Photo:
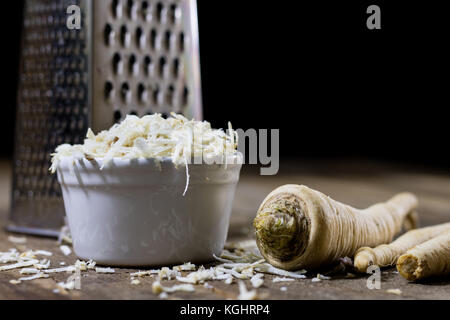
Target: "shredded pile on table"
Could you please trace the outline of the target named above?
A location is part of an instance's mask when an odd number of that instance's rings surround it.
[[[218,261],[215,265],[207,268],[189,263],[175,266],[134,272],[130,273],[130,285],[141,285],[139,278],[148,277],[156,278],[152,284],[152,291],[161,298],[168,298],[171,293],[178,292],[194,292],[197,284],[209,289],[214,290],[214,281],[222,281],[228,285],[238,280],[239,293],[235,298],[240,299],[259,299],[264,297],[255,290],[264,285],[264,274],[276,275],[272,282],[291,282],[297,279],[305,279],[306,270],[292,272],[276,268],[267,263],[258,251],[254,240],[244,241],[244,242],[228,244],[220,256],[213,256]],[[41,256],[49,257],[53,253],[42,250],[29,250],[21,253],[14,248],[6,252],[0,252],[0,265],[0,271],[7,270],[19,269],[20,278],[10,280],[11,284],[19,284],[24,281],[29,281],[42,278],[47,278],[52,274],[64,272],[70,274],[69,278],[65,281],[58,283],[58,288],[53,291],[80,289],[77,285],[74,275],[84,271],[93,270],[98,273],[115,273],[114,268],[99,268],[94,261],[84,261],[78,260],[72,265],[54,268],[50,268],[51,261],[47,258],[37,258]],[[174,280],[178,283],[171,286],[163,285],[163,280]],[[247,289],[244,280],[249,280],[252,289]],[[329,278],[318,274],[317,278],[324,280]]]
[[[246,300],[259,299],[260,296],[255,289],[261,287],[264,282],[264,274],[270,274],[280,276],[281,281],[293,281],[296,279],[305,279],[306,270],[301,270],[296,272],[292,272],[276,268],[267,263],[259,253],[254,240],[250,240],[236,244],[229,244],[219,257],[213,256],[219,263],[212,267],[208,268],[201,266],[197,268],[193,263],[186,263],[179,266],[175,266],[171,269],[164,267],[160,269],[156,269],[136,272],[130,274],[131,282],[135,281],[137,277],[157,277],[152,287],[154,293],[159,295],[160,298],[167,298],[169,293],[180,291],[190,292],[195,290],[194,285],[202,284],[206,287],[212,289],[215,287],[206,281],[222,281],[226,284],[230,284],[237,278],[240,292],[237,298]],[[166,279],[169,280],[174,279],[182,284],[170,287],[161,285],[161,281]],[[243,281],[248,279],[253,288],[252,290],[248,290]],[[180,271],[191,271],[187,275],[183,276]]]
[[[109,270],[97,270],[95,261],[90,260],[86,262],[86,261],[77,260],[74,265],[64,266],[66,267],[50,268],[51,262],[48,258],[40,258],[40,256],[44,256],[49,257],[53,255],[51,252],[43,250],[28,250],[21,253],[15,247],[6,252],[0,252],[0,265],[0,271],[3,271],[19,269],[19,275],[27,275],[18,278],[10,280],[10,283],[16,285],[21,283],[24,281],[29,281],[44,278],[49,278],[49,274],[62,273],[72,274],[70,275],[67,281],[59,282],[58,285],[57,293],[61,289],[65,289],[69,290],[76,289],[76,278],[71,275],[76,273],[93,269],[100,273],[113,273],[115,269],[105,268]]]

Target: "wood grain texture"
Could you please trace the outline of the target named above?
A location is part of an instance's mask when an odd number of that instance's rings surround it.
[[[416,168],[407,168],[385,164],[357,162],[312,163],[298,162],[281,163],[279,175],[275,176],[259,176],[256,167],[244,167],[237,190],[228,238],[229,242],[253,238],[252,221],[261,202],[268,193],[280,185],[290,183],[303,184],[327,194],[337,200],[359,208],[363,208],[376,202],[384,201],[396,193],[406,191],[414,192],[419,197],[419,213],[422,226],[446,222],[450,221],[450,174],[441,172],[432,172]],[[269,299],[450,299],[450,279],[440,279],[418,284],[406,282],[393,268],[382,271],[381,290],[369,290],[366,285],[367,275],[349,279],[340,277],[313,283],[310,278],[286,283],[272,283],[272,276],[266,276],[264,286],[257,290]],[[52,293],[58,281],[66,280],[69,275],[62,273],[53,275],[49,278],[25,282],[18,285],[11,285],[8,280],[19,278],[17,270],[0,272],[0,299],[158,299],[151,291],[152,278],[142,278],[140,285],[131,285],[129,274],[138,270],[115,268],[116,274],[98,274],[93,271],[82,273],[81,289],[63,293]],[[0,242],[0,252],[17,246],[7,240],[8,234],[2,230],[5,225],[9,203],[10,166],[4,162],[0,162]],[[202,285],[196,286],[196,293],[173,293],[170,298],[209,299],[235,298],[239,292],[236,283],[227,285],[220,281],[208,282],[216,289],[206,289]],[[55,254],[51,257],[52,265],[57,268],[62,261],[72,265],[76,260],[75,254],[64,256],[60,251],[58,245],[54,239],[27,236],[26,248],[49,250]],[[398,288],[402,291],[402,295],[389,294],[385,290]],[[164,284],[171,285],[175,281],[164,281]],[[284,292],[279,289],[284,286],[288,289]]]

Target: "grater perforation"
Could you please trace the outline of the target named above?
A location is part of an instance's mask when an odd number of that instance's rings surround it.
[[[180,112],[189,117],[202,118],[201,109],[196,2],[191,0],[25,0],[24,20],[17,106],[11,220],[10,230],[54,235],[63,223],[64,211],[60,188],[55,175],[50,175],[48,171],[51,155],[57,145],[64,143],[82,143],[89,126],[96,132],[108,128],[129,114],[143,115],[158,112],[167,117],[171,111]],[[82,15],[80,30],[70,30],[66,27],[67,7],[74,4],[80,6]]]

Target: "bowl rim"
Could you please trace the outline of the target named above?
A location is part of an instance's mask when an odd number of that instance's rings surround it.
[[[176,166],[171,157],[151,158],[140,157],[138,158],[130,158],[126,159],[118,157],[113,157],[111,160],[103,169],[107,169],[113,167],[115,168],[132,167],[151,164],[156,165],[164,164],[165,165],[170,165],[172,164]],[[88,159],[85,157],[67,156],[63,156],[58,159],[57,169],[66,169],[82,162],[91,166],[95,165],[101,167],[105,157],[96,157],[92,159]],[[241,152],[237,151],[235,153],[227,155],[225,163],[198,163],[188,162],[188,166],[196,165],[194,166],[204,165],[210,167],[216,165],[223,166],[221,165],[233,166],[237,165],[240,166],[245,163]],[[184,162],[178,165],[180,166],[184,166]],[[215,158],[219,160],[219,157]]]

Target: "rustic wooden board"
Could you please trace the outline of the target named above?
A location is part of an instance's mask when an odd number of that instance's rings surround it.
[[[253,233],[251,224],[258,206],[265,196],[274,188],[285,183],[295,183],[304,184],[328,194],[335,199],[359,207],[364,207],[378,201],[386,200],[395,193],[408,190],[417,194],[420,202],[420,216],[423,226],[450,221],[450,174],[440,172],[427,172],[423,169],[398,167],[390,165],[358,162],[320,163],[289,162],[282,164],[279,176],[259,176],[257,168],[247,167],[243,171],[236,195],[228,240],[233,241],[252,238]],[[381,290],[369,290],[366,285],[367,277],[364,275],[350,280],[340,276],[326,281],[312,282],[310,278],[287,283],[271,283],[272,276],[266,276],[264,286],[257,290],[266,299],[450,299],[450,278],[440,279],[418,284],[408,282],[400,276],[392,268],[382,271]],[[9,284],[9,280],[19,278],[17,270],[0,272],[0,299],[158,299],[151,291],[152,277],[142,278],[140,285],[131,285],[129,274],[137,270],[116,268],[116,274],[97,274],[93,271],[82,273],[81,290],[59,293],[52,292],[58,282],[67,279],[68,274],[54,274],[50,278],[24,282],[18,285]],[[210,283],[215,289],[207,289],[200,285],[196,287],[196,293],[173,293],[170,298],[209,299],[236,298],[238,291],[236,283],[229,285],[218,281]],[[55,254],[51,258],[52,266],[57,267],[63,260],[67,265],[76,262],[76,255],[63,256],[55,240],[28,236],[25,248],[49,250]],[[9,186],[10,168],[6,162],[0,162],[0,226],[5,226],[6,212],[9,205]],[[0,252],[12,247],[21,247],[6,240],[9,234],[1,230],[0,235]],[[402,295],[387,293],[387,289],[401,289]],[[175,281],[164,281],[168,286]],[[284,292],[279,289],[284,286],[288,289]]]

